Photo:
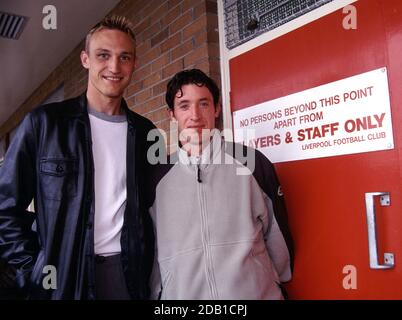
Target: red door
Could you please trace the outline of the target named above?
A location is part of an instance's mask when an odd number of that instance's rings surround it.
[[[339,10],[230,60],[231,107],[234,111],[345,78],[383,67],[387,67],[395,149],[305,160],[282,162],[275,165],[284,190],[289,213],[290,226],[295,242],[295,264],[293,280],[287,286],[291,299],[402,299],[402,197],[401,190],[402,166],[400,158],[402,146],[402,2],[398,0],[366,0],[353,3],[357,10],[357,30],[346,30],[341,26],[345,15]],[[371,269],[369,263],[369,249],[365,194],[370,192],[390,192],[390,206],[381,207],[376,199],[377,244],[380,264],[384,263],[384,252],[394,253],[395,266],[390,269]]]

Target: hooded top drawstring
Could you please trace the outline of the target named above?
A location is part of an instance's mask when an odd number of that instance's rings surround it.
[[[201,177],[201,173],[200,164],[197,164],[197,180],[200,184],[202,182]]]

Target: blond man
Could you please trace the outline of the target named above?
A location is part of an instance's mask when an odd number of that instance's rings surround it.
[[[40,299],[147,299],[149,292],[147,282],[152,263],[153,245],[152,225],[143,209],[141,186],[147,177],[146,138],[149,131],[155,128],[150,121],[129,110],[123,98],[124,91],[130,83],[135,64],[135,38],[130,21],[123,17],[115,16],[103,19],[87,34],[85,50],[81,54],[82,66],[88,70],[88,89],[79,97],[57,103],[41,106],[26,116],[11,144],[0,172],[0,255],[14,271],[15,285],[27,298]],[[33,198],[35,202],[35,215],[31,216],[25,210]],[[36,233],[31,229],[32,219],[36,219]]]

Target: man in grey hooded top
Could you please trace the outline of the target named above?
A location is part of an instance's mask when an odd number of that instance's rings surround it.
[[[156,164],[152,180],[150,210],[156,232],[157,250],[152,284],[153,298],[170,299],[284,299],[284,293],[281,283],[291,280],[292,241],[287,226],[287,216],[282,192],[273,166],[269,160],[259,152],[241,145],[225,142],[214,125],[220,111],[219,90],[214,81],[198,69],[179,71],[168,84],[166,99],[172,120],[178,123],[179,143],[178,151],[169,158],[168,164]]]

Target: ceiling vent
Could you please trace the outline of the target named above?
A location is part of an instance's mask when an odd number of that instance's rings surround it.
[[[25,26],[28,19],[27,17],[23,16],[16,15],[3,12],[0,11],[0,37],[2,37],[10,39],[18,39],[20,36]]]

